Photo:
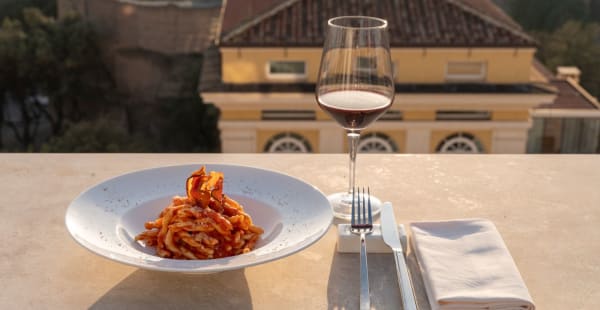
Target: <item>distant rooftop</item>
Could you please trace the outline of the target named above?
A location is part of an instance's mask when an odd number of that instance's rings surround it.
[[[534,47],[538,44],[503,12],[489,0],[405,0],[351,1],[319,0],[228,0],[224,11],[220,46],[323,46],[325,27],[328,18],[345,15],[363,15],[379,17],[388,20],[391,46],[422,47]]]
[[[538,108],[549,109],[591,109],[598,110],[600,107],[600,103],[592,96],[574,79],[565,77],[561,77],[561,73],[564,74],[564,72],[560,72],[556,75],[552,74],[546,67],[537,60],[536,59],[533,63],[534,68],[557,90],[557,96],[554,102],[540,105]],[[566,70],[570,73],[581,74],[580,69],[571,67]],[[563,69],[557,71],[564,71],[564,66]]]

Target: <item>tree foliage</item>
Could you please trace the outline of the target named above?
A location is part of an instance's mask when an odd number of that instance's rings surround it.
[[[49,135],[61,135],[65,121],[77,121],[93,118],[107,110],[111,103],[118,102],[112,97],[114,84],[99,54],[98,37],[91,25],[75,16],[71,16],[58,21],[45,15],[37,8],[24,9],[22,19],[5,18],[0,29],[0,99],[3,114],[1,120],[4,127],[9,129],[20,146],[20,150],[35,149],[40,139],[40,127],[45,123],[50,129]],[[12,111],[12,116],[7,118],[6,111]]]
[[[525,30],[530,32],[540,43],[537,56],[549,69],[554,70],[559,66],[577,66],[582,72],[579,83],[595,97],[600,97],[600,0],[508,0],[508,11],[513,18],[522,25]]]
[[[44,15],[49,16],[56,16],[57,10],[57,1],[53,0],[49,1],[50,0],[0,0],[0,21],[7,17],[18,19],[22,18],[22,10],[25,8],[34,7],[40,9]]]
[[[42,152],[79,152],[83,153],[88,152],[148,152],[151,148],[148,143],[139,137],[132,137],[119,123],[110,121],[104,118],[93,121],[87,120],[72,124],[68,124],[64,134],[52,138],[42,146]]]
[[[127,117],[128,127],[123,123],[106,121],[107,115],[114,111],[132,113],[139,112],[134,104],[127,105],[117,94],[115,83],[102,60],[100,39],[92,26],[75,15],[58,20],[47,16],[37,9],[25,9],[20,18],[6,18],[0,29],[0,101],[2,114],[0,128],[11,133],[12,138],[18,142],[17,151],[35,151],[39,150],[51,152],[150,152],[217,152],[221,149],[217,124],[220,111],[212,105],[204,104],[197,94],[196,89],[200,71],[201,55],[195,55],[173,58],[173,65],[177,72],[181,88],[173,93],[172,97],[156,103],[154,113],[142,116],[155,130],[133,132],[132,118]],[[150,136],[154,144],[149,145]]]
[[[198,95],[194,96],[165,100],[162,105],[163,124],[161,128],[160,144],[162,145],[162,151],[169,152],[220,152],[220,137],[217,125],[219,117],[219,110],[214,106],[210,104],[204,104]]]
[[[508,4],[508,10],[511,16],[527,31],[548,32],[553,32],[569,20],[573,20],[585,22],[600,22],[600,0],[510,0]]]
[[[576,66],[582,70],[581,82],[582,86],[592,94],[596,96],[600,96],[600,24],[594,23],[585,24],[581,22],[573,21],[569,21],[552,33],[538,33],[537,36],[541,44],[538,54],[541,61],[545,63],[549,68],[554,69],[558,66]]]
[[[158,113],[160,117],[159,126],[161,151],[166,152],[219,152],[221,148],[220,141],[220,134],[218,128],[219,111],[214,105],[204,103],[197,93],[197,87],[201,71],[202,55],[188,55],[184,57],[179,56],[172,60],[172,66],[177,77],[179,87],[176,97],[162,99]]]

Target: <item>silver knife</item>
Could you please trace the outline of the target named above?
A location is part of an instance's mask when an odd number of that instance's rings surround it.
[[[408,267],[407,266],[401,243],[399,237],[393,209],[391,203],[385,202],[382,207],[381,212],[381,227],[383,238],[386,244],[393,250],[396,266],[398,281],[401,293],[404,310],[414,310],[418,309]]]

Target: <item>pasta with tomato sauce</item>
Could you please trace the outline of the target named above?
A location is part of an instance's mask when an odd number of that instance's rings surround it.
[[[264,230],[253,224],[251,217],[246,213],[240,204],[223,193],[223,173],[213,171],[207,174],[204,165],[198,170],[192,173],[186,181],[186,197],[177,196],[173,197],[171,204],[162,210],[157,219],[145,223],[145,230],[134,238],[148,246],[155,247],[157,255],[164,258],[181,259],[208,259],[219,258],[242,254],[253,250]]]

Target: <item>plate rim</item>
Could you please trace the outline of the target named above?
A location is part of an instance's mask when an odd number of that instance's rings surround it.
[[[207,161],[200,164],[195,162],[176,164],[154,166],[130,171],[113,176],[102,180],[84,189],[74,198],[70,201],[65,213],[64,220],[64,224],[71,238],[82,247],[96,255],[119,263],[142,269],[156,271],[175,273],[194,274],[207,274],[232,270],[242,269],[263,264],[284,258],[297,253],[309,247],[319,241],[330,229],[334,219],[333,212],[329,205],[326,195],[317,187],[301,178],[293,176],[277,170],[243,164],[231,163],[227,163]],[[273,255],[264,259],[251,261],[240,265],[215,264],[211,266],[210,271],[203,267],[184,269],[174,266],[160,266],[152,264],[137,264],[132,261],[131,256],[127,256],[117,252],[104,250],[97,247],[83,238],[79,237],[69,223],[69,217],[76,202],[89,192],[97,188],[106,183],[125,177],[154,170],[184,167],[186,166],[195,167],[207,166],[225,166],[231,168],[240,168],[244,169],[257,170],[283,177],[289,178],[306,185],[319,194],[323,201],[327,203],[328,217],[327,223],[313,234],[309,235],[308,241],[304,241],[297,242],[296,246],[291,250],[281,252],[279,255]],[[167,260],[174,262],[200,262],[209,260],[179,260],[164,258],[154,255],[158,261]],[[214,259],[210,261],[218,260],[222,262],[236,258],[238,255]]]

